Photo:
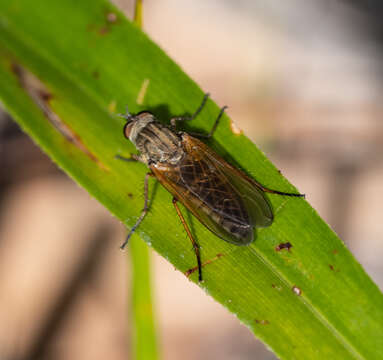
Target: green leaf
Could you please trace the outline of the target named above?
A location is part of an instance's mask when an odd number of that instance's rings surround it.
[[[132,113],[148,108],[165,122],[173,115],[190,114],[197,108],[203,96],[201,89],[143,33],[105,0],[83,1],[68,0],[44,2],[25,0],[2,0],[0,7],[0,97],[4,105],[27,133],[72,177],[129,227],[134,224],[142,208],[143,177],[147,170],[141,163],[125,163],[114,158],[116,154],[127,156],[135,149],[122,135],[123,120],[115,116],[128,105]],[[190,217],[193,231],[201,247],[204,281],[199,286],[230,310],[280,357],[286,359],[374,359],[383,358],[383,298],[381,293],[337,236],[327,226],[305,200],[274,195],[268,195],[274,210],[275,220],[272,226],[258,231],[256,241],[248,247],[237,247],[219,239]],[[151,210],[136,233],[183,273],[196,265],[195,255],[171,204],[171,196],[160,186],[154,187],[154,179],[149,184],[153,194]],[[265,186],[283,191],[295,190],[255,146],[243,135],[233,135],[228,117],[224,116],[210,145]],[[220,109],[210,100],[198,118],[188,125],[188,129],[209,131]],[[276,245],[291,242],[291,250],[275,251]],[[195,282],[198,276],[195,272],[190,278]]]

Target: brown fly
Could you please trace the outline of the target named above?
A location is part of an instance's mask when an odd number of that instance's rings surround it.
[[[186,121],[194,119],[200,112],[206,103],[209,94],[206,94],[200,106],[191,117],[175,117],[170,120],[170,127],[161,124],[151,112],[145,111],[133,115],[128,112],[123,116],[127,121],[124,130],[125,137],[131,141],[139,151],[139,155],[133,155],[131,159],[127,159],[117,156],[121,159],[140,161],[148,166],[150,171],[145,178],[145,199],[144,208],[139,218],[129,233],[121,248],[125,247],[130,237],[144,218],[148,210],[148,176],[154,176],[173,196],[173,205],[193,245],[197,259],[200,282],[202,279],[202,272],[199,247],[192,234],[177,204],[178,200],[204,225],[217,236],[230,243],[237,245],[247,245],[254,240],[254,227],[268,227],[273,221],[273,214],[271,206],[265,196],[265,192],[282,195],[300,197],[305,195],[287,193],[266,188],[227,162],[196,137],[211,138],[226,107],[222,108],[210,133],[206,135],[198,134],[191,135],[185,132],[176,132],[176,123],[180,121]]]

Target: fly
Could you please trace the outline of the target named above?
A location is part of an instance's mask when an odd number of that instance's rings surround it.
[[[191,134],[176,131],[176,123],[193,120],[200,113],[207,101],[209,94],[205,94],[201,104],[192,116],[186,117],[175,117],[170,120],[170,127],[161,124],[150,111],[143,111],[135,115],[128,113],[123,116],[127,121],[123,131],[125,137],[131,141],[139,151],[139,155],[132,155],[131,159],[119,158],[125,160],[134,160],[146,164],[150,170],[145,177],[144,193],[145,197],[144,208],[136,223],[132,228],[121,248],[124,248],[133,233],[142,221],[148,211],[148,176],[154,176],[173,196],[172,202],[184,228],[193,245],[197,260],[199,276],[199,281],[202,281],[202,271],[199,247],[192,234],[178,206],[178,200],[208,229],[223,240],[236,245],[249,245],[254,239],[254,228],[271,226],[273,219],[273,214],[271,206],[265,196],[264,192],[288,196],[303,197],[303,194],[287,193],[266,188],[227,162],[196,137],[210,138],[216,129],[226,107],[221,109],[212,129],[208,134]]]

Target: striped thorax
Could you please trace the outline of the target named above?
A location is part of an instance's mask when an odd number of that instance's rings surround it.
[[[158,122],[154,115],[146,111],[131,117],[130,121],[125,125],[124,134],[136,147],[140,152],[139,160],[148,165],[159,163],[167,163],[173,165],[177,165],[184,156],[184,151],[181,144],[181,139],[169,129]]]

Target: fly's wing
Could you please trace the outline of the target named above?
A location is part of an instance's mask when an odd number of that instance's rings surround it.
[[[186,155],[182,161],[176,166],[163,166],[159,167],[151,166],[152,171],[165,188],[169,191],[180,201],[210,230],[225,241],[239,245],[246,245],[253,240],[253,228],[271,225],[273,218],[272,211],[261,190],[248,178],[217,155],[200,141],[186,134],[183,134],[183,144]]]
[[[251,225],[238,223],[229,220],[225,220],[225,225],[221,223],[224,221],[220,215],[216,213],[203,201],[190,190],[185,184],[180,175],[180,167],[163,167],[158,168],[152,165],[151,170],[162,185],[186,207],[200,222],[216,235],[226,241],[238,245],[246,245],[253,241],[253,228]],[[227,226],[228,222],[231,226]]]
[[[249,178],[240,171],[229,164],[212,150],[200,141],[184,133],[183,137],[183,141],[187,152],[192,154],[192,158],[202,158],[204,163],[208,164],[213,173],[218,173],[217,177],[231,185],[231,187],[243,204],[248,216],[248,223],[255,227],[265,227],[270,226],[273,221],[273,215],[271,207],[262,190],[256,182]]]

